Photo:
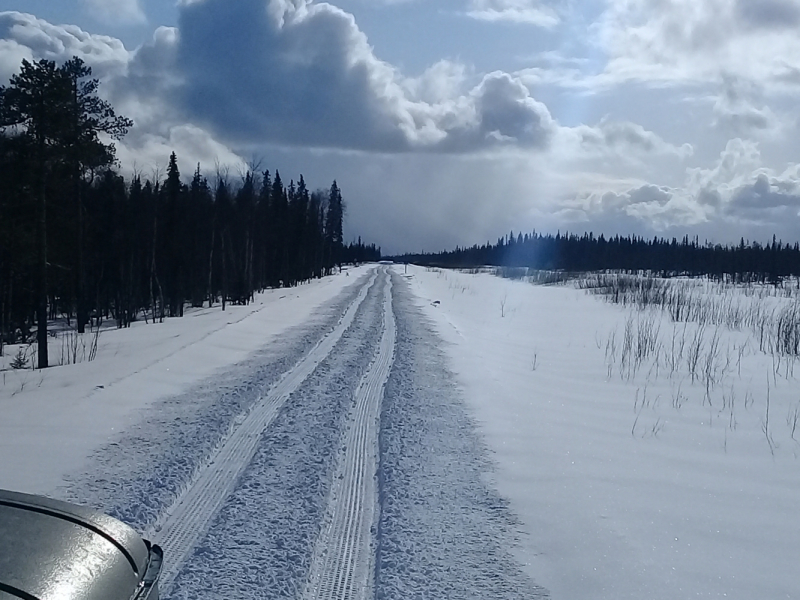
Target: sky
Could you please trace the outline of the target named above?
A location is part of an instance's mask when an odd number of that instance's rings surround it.
[[[136,125],[116,147],[122,173],[163,174],[171,151],[176,151],[183,174],[190,175],[198,164],[211,177],[220,169],[238,177],[250,163],[280,172],[284,181],[304,176],[311,188],[324,188],[337,179],[347,206],[345,235],[377,243],[388,253],[431,251],[494,240],[511,230],[680,237],[686,234],[721,243],[800,238],[800,140],[797,111],[800,88],[800,0],[335,0],[331,3],[307,0],[0,0],[0,83],[17,73],[22,60],[83,58],[101,81],[100,93]]]

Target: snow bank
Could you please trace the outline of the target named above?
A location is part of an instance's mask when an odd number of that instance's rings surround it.
[[[244,360],[257,349],[266,347],[280,339],[282,334],[293,327],[312,321],[318,310],[370,269],[367,265],[294,288],[270,290],[257,296],[250,306],[230,306],[223,312],[220,307],[190,311],[184,318],[166,320],[160,324],[134,323],[130,329],[101,331],[98,342],[97,358],[91,362],[55,367],[43,371],[3,369],[0,379],[0,487],[32,493],[53,493],[63,483],[65,474],[85,471],[91,464],[88,457],[95,450],[115,441],[121,432],[141,422],[143,411],[160,399],[176,396],[223,369]],[[50,350],[51,356],[59,356],[60,340],[54,338]],[[15,353],[15,347],[6,347],[5,365]]]
[[[416,306],[405,282],[395,275],[393,289],[397,331],[395,362],[386,386],[381,418],[379,483],[381,511],[377,532],[376,599],[381,600],[401,600],[415,598],[450,600],[530,600],[548,597],[546,591],[535,585],[514,560],[512,549],[517,543],[517,523],[507,504],[484,478],[491,470],[486,451],[440,348],[440,341]]]
[[[522,521],[526,533],[519,557],[535,581],[550,590],[555,599],[672,600],[678,598],[797,598],[797,535],[800,530],[798,463],[800,435],[792,431],[791,415],[800,400],[800,388],[786,364],[776,375],[774,359],[758,351],[758,343],[747,344],[748,333],[719,328],[720,362],[728,355],[741,362],[709,389],[699,377],[693,383],[684,360],[672,374],[647,361],[628,374],[609,358],[607,346],[612,337],[622,340],[627,322],[636,328],[644,318],[657,326],[666,345],[676,327],[660,312],[642,316],[592,297],[571,287],[542,287],[495,277],[409,267],[410,280],[419,302],[445,340],[447,355],[497,462],[496,487]],[[748,347],[741,356],[733,348]]]

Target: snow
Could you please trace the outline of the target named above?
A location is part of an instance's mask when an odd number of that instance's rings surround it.
[[[395,266],[391,292],[398,337],[381,407],[377,482],[379,511],[374,532],[376,598],[553,598],[569,600],[711,598],[797,598],[798,479],[800,392],[792,361],[762,353],[752,330],[671,322],[666,313],[617,307],[572,286],[538,286],[489,275]],[[176,577],[172,598],[291,596],[302,594],[342,465],[357,423],[352,401],[361,380],[373,365],[385,320],[381,283],[366,289],[372,265],[291,289],[261,293],[250,306],[196,310],[160,324],[101,330],[96,361],[38,371],[6,369],[17,349],[10,347],[0,363],[0,487],[50,495],[94,505],[145,532],[159,522],[265,397],[294,373],[297,384],[262,434],[233,486]],[[726,293],[722,307],[789,306],[795,299],[707,285],[696,292],[711,298]],[[700,341],[701,364],[693,379],[685,353],[670,368],[671,340]],[[635,363],[622,356],[627,329],[635,343],[652,338],[659,349]],[[716,339],[718,346],[704,381],[702,362]],[[52,341],[51,356],[59,356],[63,338]],[[356,316],[350,326],[342,323],[349,306]]]
[[[799,550],[800,513],[797,509],[800,446],[791,435],[791,414],[800,399],[800,389],[786,361],[776,375],[774,359],[759,352],[748,331],[718,330],[722,357],[738,358],[737,348],[745,347],[740,365],[728,369],[707,396],[703,381],[692,382],[685,363],[670,375],[650,359],[628,378],[604,350],[614,331],[620,340],[627,322],[660,324],[661,341],[667,345],[674,329],[680,335],[684,324],[673,325],[666,315],[646,311],[641,316],[569,286],[546,287],[487,275],[408,267],[408,278],[423,310],[435,323],[450,363],[497,465],[491,479],[520,520],[525,533],[517,555],[531,577],[558,598],[584,599],[797,598],[800,591],[796,578]],[[770,400],[769,443],[764,432],[768,387]],[[689,325],[687,338],[697,327]]]
[[[199,544],[167,593],[174,599],[227,598],[299,598],[311,562],[314,541],[321,531],[328,493],[331,488],[336,451],[352,399],[362,373],[367,369],[374,354],[381,322],[380,285],[373,285],[351,328],[346,331],[333,350],[292,396],[273,424],[263,434],[253,460],[218,513],[207,534]]]
[[[411,598],[458,600],[488,599],[497,600],[530,600],[547,597],[546,593],[529,578],[511,554],[518,543],[517,520],[508,505],[485,477],[493,470],[485,447],[470,416],[431,324],[417,307],[405,281],[395,275],[394,305],[397,322],[397,342],[394,367],[387,384],[381,420],[379,486],[381,508],[377,534],[376,598],[383,600],[403,600]]]
[[[518,540],[518,522],[505,501],[482,475],[492,472],[484,447],[449,371],[437,337],[416,306],[404,279],[378,272],[372,277],[364,276],[316,306],[305,321],[280,332],[280,342],[259,346],[237,362],[217,368],[210,376],[176,387],[173,393],[141,405],[97,445],[84,441],[85,461],[62,462],[48,494],[96,507],[130,524],[167,550],[162,582],[164,598],[273,597],[326,597],[325,590],[314,587],[314,565],[325,564],[319,580],[348,583],[353,575],[374,582],[374,587],[352,582],[353,599],[426,597],[519,599],[546,596],[546,592],[532,582],[511,555]],[[361,530],[345,548],[335,530],[355,532]],[[58,441],[37,437],[38,444],[55,454]],[[247,426],[266,412],[265,427]],[[216,508],[213,515],[204,510],[207,498]],[[33,392],[29,388],[14,396],[19,400]],[[281,407],[271,411],[277,393]],[[221,483],[217,473],[231,474]]]
[[[183,318],[166,320],[160,324],[134,323],[130,329],[101,329],[96,360],[55,367],[43,371],[2,369],[0,376],[0,487],[30,493],[52,493],[65,482],[67,475],[86,471],[91,454],[140,422],[143,413],[165,398],[177,396],[218,372],[248,358],[255,350],[283,344],[281,335],[292,328],[314,320],[320,308],[370,269],[366,265],[292,289],[275,289],[256,295],[255,302],[247,306],[230,306],[223,312],[220,306],[190,311]],[[61,339],[52,339],[50,346],[51,360],[59,361],[61,354]],[[7,346],[0,368],[9,364],[18,350],[15,346]]]

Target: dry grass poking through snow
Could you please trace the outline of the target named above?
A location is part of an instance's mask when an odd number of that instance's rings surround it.
[[[795,368],[800,358],[800,287],[797,281],[788,281],[778,285],[737,285],[700,279],[666,279],[647,276],[604,274],[590,274],[575,281],[578,287],[629,309],[623,325],[595,338],[598,349],[603,350],[609,379],[616,376],[637,384],[632,434],[636,435],[642,412],[648,409],[655,411],[662,398],[653,395],[653,387],[667,382],[669,386],[669,404],[678,411],[693,400],[709,410],[709,426],[721,419],[726,427],[724,446],[727,451],[728,433],[738,429],[743,411],[750,415],[758,409],[758,422],[765,442],[773,455],[787,440],[796,454],[800,445],[800,389],[795,378]],[[656,435],[664,428],[660,416],[645,433]]]
[[[623,278],[584,274],[565,283],[563,274],[479,270],[473,273],[409,268],[409,277],[416,295],[445,343],[443,347],[497,464],[497,486],[525,527],[522,555],[532,577],[559,598],[603,600],[671,600],[692,597],[736,599],[793,598],[797,596],[797,469],[800,450],[800,371],[794,349],[798,296],[796,282],[777,287],[736,287],[702,280]]]
[[[800,458],[800,384],[795,377],[795,368],[800,360],[800,280],[788,279],[776,284],[738,284],[702,278],[664,278],[652,276],[610,273],[573,273],[516,268],[487,267],[465,271],[471,274],[488,273],[537,285],[571,285],[628,310],[622,322],[610,330],[595,333],[595,345],[603,352],[608,380],[617,377],[635,387],[632,435],[657,437],[674,420],[663,412],[664,404],[679,412],[686,406],[699,406],[708,411],[706,421],[710,428],[718,421],[726,424],[722,446],[727,453],[729,433],[740,430],[744,422],[750,422],[773,455],[784,446]]]

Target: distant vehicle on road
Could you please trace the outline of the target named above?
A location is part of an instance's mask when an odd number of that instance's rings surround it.
[[[0,490],[0,598],[32,600],[159,600],[158,580],[164,555],[160,548],[142,539],[136,531],[118,520],[88,508],[33,495]]]
[[[382,260],[378,262],[381,265],[390,265],[394,264],[393,261],[389,260]]]

